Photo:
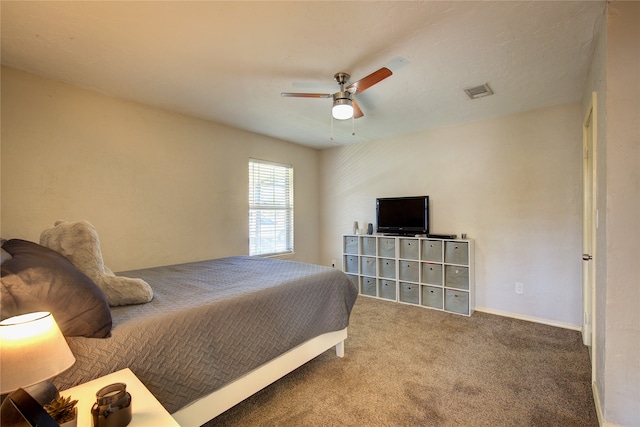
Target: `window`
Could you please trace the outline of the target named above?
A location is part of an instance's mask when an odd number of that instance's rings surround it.
[[[273,255],[293,252],[293,168],[288,165],[283,165],[250,158],[249,165],[249,255]]]

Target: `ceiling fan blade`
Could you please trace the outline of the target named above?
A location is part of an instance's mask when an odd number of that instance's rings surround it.
[[[330,98],[333,96],[330,94],[308,93],[286,93],[284,92],[280,94],[283,97],[293,97],[314,98]]]
[[[388,77],[394,74],[387,67],[383,67],[358,81],[348,86],[347,89],[355,88],[358,94]]]
[[[353,100],[352,103],[354,110],[354,118],[360,118],[364,116],[364,115],[362,111],[359,106],[355,100]]]

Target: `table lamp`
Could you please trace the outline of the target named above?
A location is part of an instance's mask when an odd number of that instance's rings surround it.
[[[75,359],[65,339],[51,313],[47,312],[37,312],[17,316],[6,319],[0,322],[0,393],[3,394],[38,383],[53,377],[66,370],[75,363]]]

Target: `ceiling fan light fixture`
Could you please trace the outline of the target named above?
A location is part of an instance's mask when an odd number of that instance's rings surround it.
[[[334,102],[332,109],[332,114],[335,119],[339,120],[343,120],[350,119],[353,115],[354,110],[352,104],[351,100],[339,100]]]
[[[334,95],[334,100],[332,110],[332,115],[334,119],[340,120],[344,120],[352,118],[354,114],[353,101],[352,103],[351,95],[347,92],[339,92]]]
[[[282,92],[281,97],[320,98],[329,98],[333,97],[332,114],[332,127],[333,125],[333,119],[342,120],[362,118],[364,115],[358,104],[354,99],[355,93],[359,94],[393,74],[388,68],[383,67],[345,88],[349,81],[350,77],[348,73],[341,72],[334,74],[334,79],[340,85],[340,90],[334,94],[318,93],[294,93]]]

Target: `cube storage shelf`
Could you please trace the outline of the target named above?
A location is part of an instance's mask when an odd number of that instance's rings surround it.
[[[469,239],[439,239],[424,237],[399,237],[379,235],[343,235],[343,270],[352,282],[356,284],[361,295],[434,309],[469,316],[474,312],[474,241]]]

